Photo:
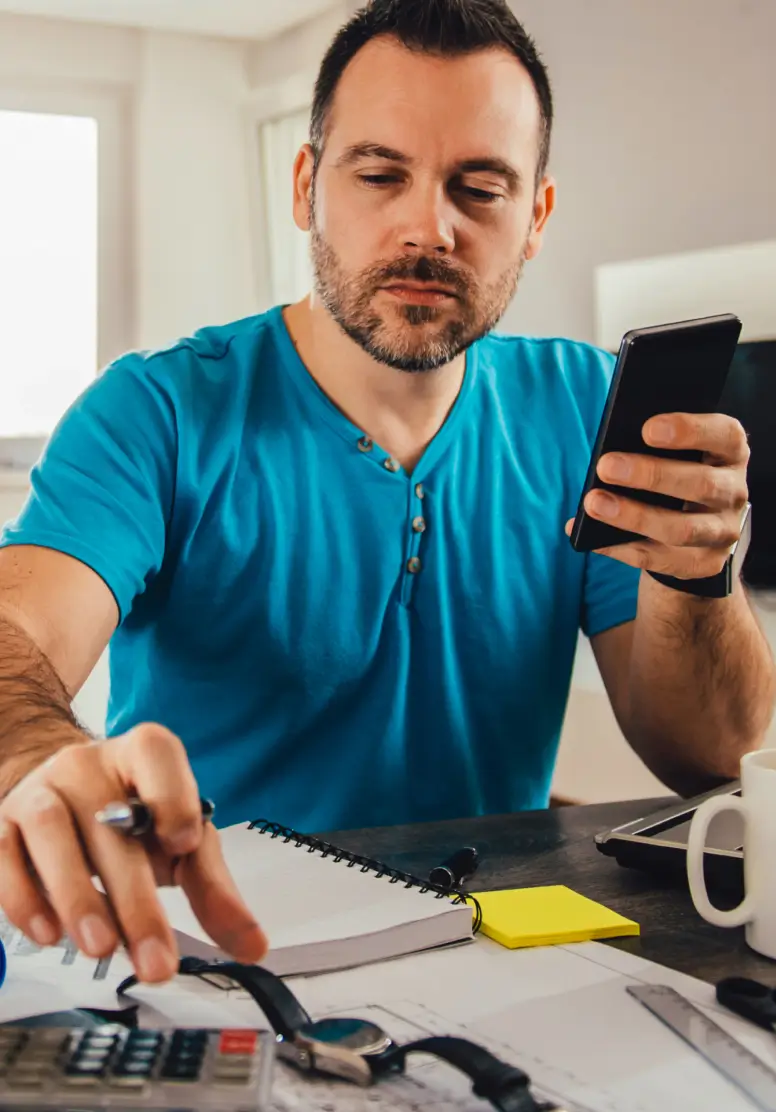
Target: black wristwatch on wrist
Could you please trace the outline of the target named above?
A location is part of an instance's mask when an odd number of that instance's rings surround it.
[[[740,536],[721,571],[713,576],[690,579],[684,579],[651,571],[647,573],[654,579],[664,585],[678,591],[705,598],[724,598],[731,594],[740,575],[742,566],[751,541],[751,504],[747,503],[743,515]]]
[[[331,1017],[317,1021],[312,1019],[282,979],[260,966],[228,961],[208,962],[197,958],[185,957],[180,960],[179,973],[210,979],[226,979],[241,986],[257,1003],[277,1036],[277,1054],[305,1072],[315,1072],[367,1086],[388,1075],[403,1071],[407,1054],[416,1052],[436,1056],[456,1067],[472,1080],[474,1094],[488,1101],[499,1112],[564,1112],[559,1106],[538,1100],[530,1092],[530,1079],[523,1071],[504,1062],[479,1045],[459,1037],[430,1037],[399,1046],[376,1024],[357,1018]],[[117,993],[122,995],[139,982],[131,975],[118,986]]]

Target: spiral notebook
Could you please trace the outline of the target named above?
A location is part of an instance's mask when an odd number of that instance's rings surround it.
[[[456,900],[421,879],[322,841],[263,820],[231,827],[220,830],[224,856],[242,896],[268,935],[271,950],[261,964],[280,976],[320,973],[380,961],[427,949],[470,941],[479,922],[478,902],[460,897]],[[205,934],[180,889],[161,889],[159,894],[176,933],[181,954],[208,958],[226,957]]]

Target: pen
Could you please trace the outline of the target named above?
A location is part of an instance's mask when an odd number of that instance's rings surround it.
[[[131,797],[124,801],[112,801],[95,814],[96,821],[102,825],[133,837],[137,837],[152,832],[154,823],[152,813],[149,807],[136,797]],[[202,820],[206,822],[212,820],[215,810],[215,803],[206,799],[200,799]]]
[[[475,847],[462,847],[429,872],[429,882],[435,886],[449,890],[458,888],[475,874],[479,863],[479,854]]]

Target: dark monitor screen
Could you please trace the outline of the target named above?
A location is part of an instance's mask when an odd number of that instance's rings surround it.
[[[722,399],[721,409],[739,419],[748,433],[751,453],[748,475],[750,498],[752,505],[752,539],[743,571],[744,581],[753,587],[776,588],[776,340],[742,342],[738,345]]]

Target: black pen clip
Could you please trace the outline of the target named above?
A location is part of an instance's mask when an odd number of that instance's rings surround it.
[[[718,1002],[732,1011],[766,1029],[776,1033],[776,991],[753,979],[737,977],[728,977],[719,982],[716,987],[716,997]]]

